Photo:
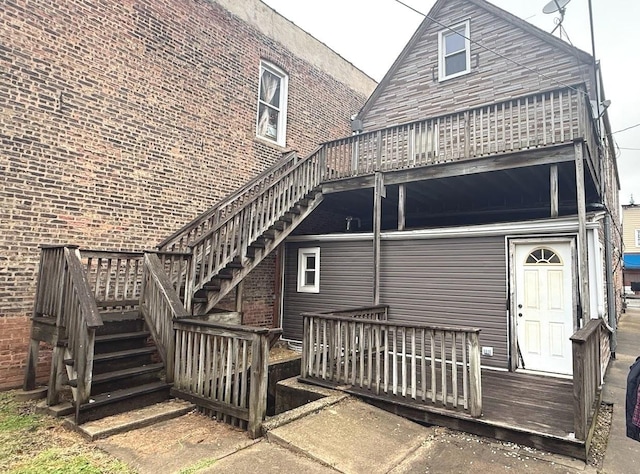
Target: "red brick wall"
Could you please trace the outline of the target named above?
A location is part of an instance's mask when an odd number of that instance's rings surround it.
[[[201,0],[125,0],[114,2],[2,0],[0,6],[0,149],[0,345],[0,388],[15,386],[26,349],[26,328],[33,301],[39,244],[68,243],[90,248],[135,250],[149,248],[282,156],[284,149],[255,138],[255,126],[259,63],[262,58],[271,61],[289,74],[287,148],[306,154],[322,141],[349,134],[349,116],[359,110],[365,98],[213,3]],[[262,284],[271,270],[265,265],[248,279],[259,284],[263,292],[247,289],[246,307],[256,322],[269,323],[273,285]]]

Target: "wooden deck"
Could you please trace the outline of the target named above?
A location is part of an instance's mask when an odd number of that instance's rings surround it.
[[[363,398],[374,405],[415,421],[442,426],[504,441],[512,442],[580,459],[586,459],[586,442],[576,440],[572,433],[574,429],[573,406],[573,380],[538,375],[482,369],[482,397],[483,415],[478,418],[471,417],[467,413],[401,400],[392,400],[389,395],[378,396],[367,390],[352,386],[338,386],[313,379],[303,379],[304,382],[334,388]]]

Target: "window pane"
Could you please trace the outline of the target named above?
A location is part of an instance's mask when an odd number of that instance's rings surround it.
[[[445,36],[445,55],[465,50],[466,45],[466,41],[463,36],[465,33],[466,28],[463,26],[457,29],[456,28],[456,33],[453,32]]]
[[[315,285],[315,270],[306,270],[305,273],[305,280],[304,285],[307,286],[311,286]]]
[[[314,270],[315,268],[315,256],[313,255],[310,255],[306,256],[306,269],[310,269]]]
[[[448,76],[466,70],[466,52],[462,51],[461,53],[458,53],[445,58],[445,75]]]
[[[259,135],[276,140],[277,138],[278,120],[279,112],[260,102],[259,109],[259,116],[258,131]]]
[[[281,80],[279,77],[267,70],[263,70],[261,84],[260,99],[277,108],[280,108],[280,84]]]

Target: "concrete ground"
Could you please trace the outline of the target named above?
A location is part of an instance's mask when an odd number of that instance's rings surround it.
[[[195,472],[200,473],[328,473],[333,472],[373,474],[378,473],[404,474],[499,473],[595,473],[596,469],[576,460],[508,443],[504,443],[438,427],[426,427],[386,412],[353,398],[340,396],[334,402],[321,404],[311,413],[281,425],[271,423],[266,438],[251,441],[244,432],[194,413],[98,441],[98,445],[143,473]],[[612,362],[605,378],[604,401],[614,404],[612,427],[602,472],[609,474],[640,474],[640,443],[626,438],[624,408],[626,377],[630,365],[640,353],[640,308],[630,308],[620,322],[618,338],[617,359]]]

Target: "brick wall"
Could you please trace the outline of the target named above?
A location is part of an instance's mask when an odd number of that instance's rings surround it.
[[[349,134],[349,117],[361,107],[365,97],[302,58],[213,2],[201,0],[126,0],[115,2],[0,0],[0,141],[0,348],[0,389],[18,384],[26,347],[27,318],[32,310],[39,244],[70,243],[86,248],[138,250],[152,246],[279,158],[285,150],[255,137],[255,129],[259,63],[262,58],[275,64],[289,75],[287,147],[305,155],[321,141]],[[272,283],[247,299],[247,310],[256,312],[255,322],[270,323],[268,308],[273,305]],[[261,284],[271,271],[265,263],[248,279]]]

